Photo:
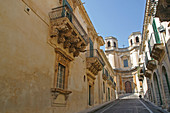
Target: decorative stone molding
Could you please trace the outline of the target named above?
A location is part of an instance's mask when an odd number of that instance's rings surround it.
[[[164,47],[163,43],[157,43],[155,44],[154,45],[151,53],[151,57],[158,61],[159,63],[161,61],[165,54],[165,45]]]
[[[51,92],[54,100],[55,99],[56,99],[59,94],[61,94],[65,96],[65,101],[67,101],[69,94],[71,94],[73,92],[66,90],[55,88],[51,88]]]
[[[81,2],[78,0],[72,0],[73,4],[73,6],[74,10],[76,7],[81,5]]]
[[[154,60],[149,60],[146,66],[147,68],[148,69],[152,71],[155,69],[156,69],[157,65],[156,66],[156,61]]]
[[[86,63],[87,67],[85,67],[95,75],[97,75],[99,71],[101,71],[103,67],[99,60],[97,59],[99,58],[93,57],[87,57],[86,59]]]

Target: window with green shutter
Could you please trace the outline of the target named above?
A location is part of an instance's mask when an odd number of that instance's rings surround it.
[[[152,24],[154,32],[156,43],[160,43],[160,40],[158,32],[156,25],[155,19],[153,19],[153,23]]]

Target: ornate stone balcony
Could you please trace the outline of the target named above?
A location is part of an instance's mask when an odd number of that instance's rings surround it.
[[[156,60],[161,61],[164,55],[165,51],[165,47],[161,39],[160,38],[160,34],[159,36],[157,25],[155,19],[153,19],[153,23],[152,24],[154,36],[151,35],[151,37],[149,41],[148,42],[150,54],[150,56]]]
[[[107,80],[108,78],[108,72],[104,67],[103,70],[102,76],[104,80]]]
[[[152,49],[151,56],[153,58],[159,61],[161,60],[164,55],[165,51],[165,46],[161,43],[155,43]]]
[[[86,66],[87,64],[86,68],[95,75],[97,75],[99,71],[101,71],[103,68],[105,64],[98,50],[96,49],[92,49],[94,50],[87,50],[86,53]]]
[[[61,45],[62,45],[64,49],[67,49],[69,53],[73,53],[73,56],[76,57],[78,56],[80,52],[84,52],[87,44],[87,37],[88,37],[85,31],[76,17],[73,13],[71,9],[67,6],[60,6],[62,7],[53,8],[51,12],[49,13],[50,21],[51,25],[49,26],[51,27],[50,32],[50,36],[51,38],[49,40],[50,44],[55,47],[60,44]]]
[[[107,81],[108,84],[112,86],[114,85],[114,81],[112,77],[109,75]]]
[[[154,60],[148,60],[147,64],[146,65],[147,69],[151,70],[152,72],[156,67],[156,61]]]

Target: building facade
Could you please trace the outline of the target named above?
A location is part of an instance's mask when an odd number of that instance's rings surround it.
[[[118,48],[118,40],[114,37],[106,37],[105,40],[105,51],[107,58],[108,58],[111,65],[116,74],[117,80],[116,78],[117,86],[117,91],[119,95],[121,95],[125,93],[135,93],[142,92],[142,89],[140,89],[141,84],[139,80],[140,77],[138,73],[138,64],[139,52],[139,48],[141,40],[141,33],[139,32],[134,32],[128,37],[129,47],[123,48]]]
[[[115,100],[116,96],[115,90],[116,84],[115,82],[116,78],[115,73],[110,64],[103,51],[99,47],[104,45],[104,41],[102,37],[98,36],[92,23],[81,1],[79,0],[16,0],[4,1],[0,4],[0,25],[1,23],[0,31],[1,35],[0,42],[1,40],[0,49],[0,88],[1,92],[0,99],[0,112],[3,113],[75,113],[95,106],[111,100]]]
[[[170,48],[170,21],[169,14],[167,14],[170,3],[168,1],[164,0],[165,1],[159,0],[160,1],[156,0],[153,1],[147,0],[145,10],[145,14],[143,26],[142,41],[140,48],[140,57],[139,59],[141,70],[143,70],[144,75],[143,86],[147,86],[147,87],[144,91],[144,97],[152,102],[158,106],[159,106],[170,111],[170,52],[169,54]],[[166,17],[164,16],[167,15]]]

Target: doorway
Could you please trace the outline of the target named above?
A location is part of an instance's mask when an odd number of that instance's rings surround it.
[[[130,81],[126,81],[125,84],[126,93],[132,93],[131,81],[130,83]]]

